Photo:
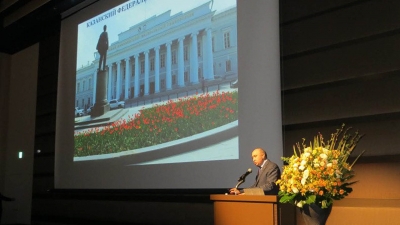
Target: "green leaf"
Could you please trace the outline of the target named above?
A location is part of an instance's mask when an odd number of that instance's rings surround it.
[[[316,197],[315,195],[311,195],[306,198],[306,203],[308,204],[315,203]]]
[[[278,200],[282,203],[294,203],[294,198],[295,198],[297,194],[293,194],[289,195],[290,194],[285,194],[283,195],[284,194],[280,195],[282,197]]]

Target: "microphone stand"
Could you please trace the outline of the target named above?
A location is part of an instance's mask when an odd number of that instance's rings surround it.
[[[246,173],[239,177],[238,182],[235,187],[237,190],[238,188],[241,184],[245,182],[245,179],[247,175],[251,173],[251,169],[249,169]],[[236,191],[235,194],[236,196]]]
[[[239,186],[240,185],[246,181],[244,179],[240,179],[237,181],[239,181],[235,187],[237,189]]]
[[[237,184],[236,184],[235,188],[238,189],[238,188],[241,184],[245,182],[245,178],[240,177]],[[236,196],[236,191],[235,194]]]

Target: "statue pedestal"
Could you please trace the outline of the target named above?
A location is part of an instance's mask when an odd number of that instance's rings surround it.
[[[96,117],[101,116],[110,111],[110,108],[109,103],[107,100],[106,90],[107,84],[106,80],[107,76],[107,74],[106,70],[99,70],[97,74],[96,96],[96,101],[91,113],[91,117]]]
[[[107,103],[107,105],[98,105],[97,102],[96,103],[92,109],[91,116],[92,117],[97,117],[101,116],[110,111],[110,107]]]

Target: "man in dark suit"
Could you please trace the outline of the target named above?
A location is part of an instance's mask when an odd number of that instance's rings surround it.
[[[109,46],[108,39],[108,33],[106,32],[107,26],[105,25],[104,24],[103,31],[100,35],[97,45],[96,49],[97,49],[100,55],[99,63],[99,67],[98,70],[101,70],[101,67],[103,64],[103,68],[102,70],[105,70],[106,61],[107,55],[107,51]]]
[[[281,174],[280,170],[277,164],[269,160],[268,160],[266,151],[261,148],[257,148],[253,150],[252,155],[253,162],[259,169],[256,179],[255,183],[248,188],[262,188],[265,194],[275,195],[278,194],[279,188],[275,182],[280,178]],[[239,190],[235,188],[230,189],[230,194],[238,194],[243,193],[243,190]]]

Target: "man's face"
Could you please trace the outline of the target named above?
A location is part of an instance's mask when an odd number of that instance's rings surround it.
[[[262,151],[258,149],[257,149],[253,151],[252,154],[253,163],[257,166],[260,167],[262,164],[265,158],[265,156],[263,152],[264,151]]]

